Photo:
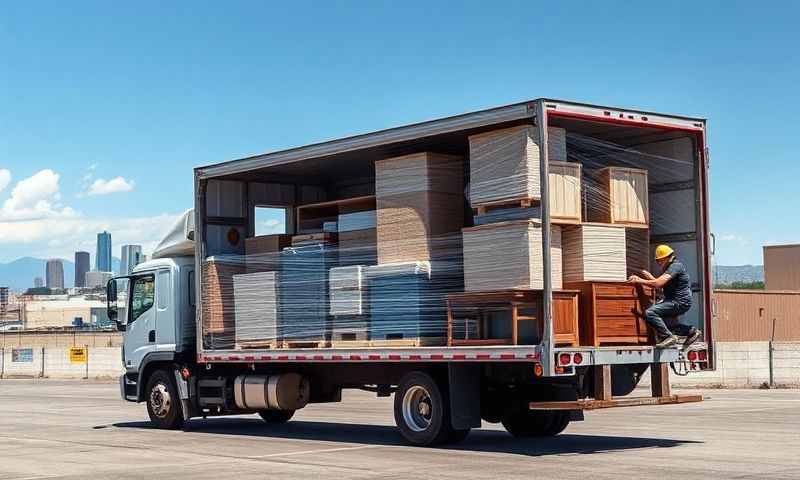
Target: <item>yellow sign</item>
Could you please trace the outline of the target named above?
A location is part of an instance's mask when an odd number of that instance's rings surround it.
[[[69,353],[70,363],[76,363],[81,364],[86,363],[87,359],[87,347],[72,347],[69,349]]]

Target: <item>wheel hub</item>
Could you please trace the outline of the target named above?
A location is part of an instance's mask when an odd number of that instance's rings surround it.
[[[432,400],[428,391],[423,387],[417,385],[407,390],[403,397],[402,408],[402,412],[405,423],[412,430],[418,432],[424,431],[430,426],[432,419]]]
[[[162,418],[166,417],[170,413],[172,401],[171,396],[167,388],[167,386],[162,383],[157,383],[150,393],[150,405],[153,412],[157,417]]]

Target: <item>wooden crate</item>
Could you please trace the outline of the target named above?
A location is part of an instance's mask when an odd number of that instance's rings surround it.
[[[507,290],[503,291],[472,293],[461,293],[448,295],[448,345],[490,345],[519,344],[519,322],[535,322],[534,330],[540,340],[543,334],[542,309],[542,290]],[[579,346],[579,290],[553,290],[553,339],[557,346]],[[509,319],[511,323],[510,338],[488,338],[488,314],[498,308],[507,308],[510,313]],[[471,315],[475,316],[476,334],[474,338],[454,338],[456,324],[470,319],[459,315],[458,309],[466,307],[469,309]],[[465,325],[465,334],[470,331]]]
[[[580,163],[555,162],[551,161],[549,165],[549,205],[551,221],[555,223],[580,223],[582,218],[581,187],[581,177],[582,167]]]
[[[648,188],[648,174],[646,170],[622,167],[607,167],[596,172],[586,189],[587,221],[647,227],[649,223]]]
[[[645,345],[653,343],[653,337],[644,319],[644,312],[655,300],[654,289],[644,286],[636,286],[623,282],[578,282],[565,284],[566,288],[580,291],[581,312],[579,329],[582,346],[623,345]]]
[[[528,124],[469,136],[470,150],[470,202],[475,206],[510,200],[533,199],[540,199],[540,154],[537,128]],[[566,161],[566,133],[564,129],[553,127],[548,127],[549,139],[548,152],[551,161]]]
[[[543,289],[543,269],[541,224],[539,220],[529,219],[476,226],[462,229],[463,240],[465,291],[470,292],[515,289]],[[551,226],[551,278],[552,288],[559,289],[562,285],[562,259],[561,226]]]
[[[627,281],[626,260],[626,233],[624,227],[604,224],[583,224],[574,226],[568,225],[562,226],[561,240],[563,264],[563,276],[564,282],[594,281]]]

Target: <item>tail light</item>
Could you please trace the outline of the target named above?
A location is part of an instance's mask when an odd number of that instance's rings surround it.
[[[576,365],[580,365],[582,363],[583,359],[582,354],[580,353],[575,353],[573,357],[573,361]]]
[[[699,358],[701,361],[705,361],[707,357],[707,352],[704,350],[700,351],[699,352]]]
[[[691,362],[697,361],[698,357],[698,352],[696,351],[689,351],[687,355],[688,360],[693,361]]]
[[[543,374],[543,368],[541,364],[537,363],[534,366],[534,375],[537,377],[541,377]]]
[[[569,365],[571,360],[571,355],[568,353],[561,353],[559,356],[559,363],[562,365]]]

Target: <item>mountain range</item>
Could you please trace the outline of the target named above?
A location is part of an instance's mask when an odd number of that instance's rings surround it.
[[[712,277],[715,285],[726,284],[730,285],[735,282],[752,283],[750,282],[764,281],[764,269],[763,265],[741,265],[739,266],[716,266],[713,273]]]
[[[15,291],[21,291],[34,286],[34,277],[41,277],[44,282],[46,275],[46,259],[42,259],[31,257],[23,257],[7,263],[0,263],[0,286],[6,286]],[[74,286],[74,262],[62,259],[64,270],[64,277],[65,287],[70,287]],[[120,259],[112,256],[112,268],[115,273],[119,273],[120,263]]]

